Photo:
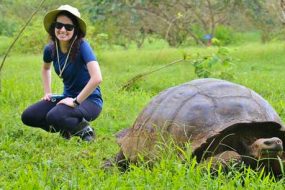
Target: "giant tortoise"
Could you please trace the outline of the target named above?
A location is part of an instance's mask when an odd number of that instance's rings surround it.
[[[170,142],[169,138],[177,145],[183,148],[185,144],[190,143],[192,148],[192,154],[199,162],[212,160],[224,165],[233,160],[244,163],[251,167],[263,166],[269,171],[273,171],[274,174],[281,175],[281,169],[280,164],[283,157],[283,144],[285,141],[285,129],[278,115],[268,102],[255,92],[241,85],[223,80],[207,78],[209,79],[198,79],[165,90],[152,99],[139,115],[131,128],[125,129],[117,134],[117,140],[121,149],[113,161],[124,170],[129,162],[138,162],[139,158],[144,158],[144,160],[150,160],[154,159],[156,150],[162,142]]]

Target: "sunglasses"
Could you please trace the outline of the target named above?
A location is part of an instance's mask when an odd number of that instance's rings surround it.
[[[64,24],[59,22],[55,22],[54,25],[56,29],[61,29],[63,27],[68,31],[72,31],[73,30],[75,26],[71,24]]]

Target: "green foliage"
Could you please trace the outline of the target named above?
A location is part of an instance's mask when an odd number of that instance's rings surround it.
[[[235,41],[234,35],[234,31],[230,28],[222,25],[220,25],[216,28],[215,32],[215,36],[213,36],[219,40],[219,45],[226,45],[233,44]]]
[[[214,53],[210,55],[202,56],[198,53],[195,58],[192,58],[191,62],[195,69],[194,71],[197,77],[202,78],[207,78],[211,77],[225,79],[230,80],[234,79],[235,76],[234,69],[235,64],[233,63],[233,59],[229,53],[228,49],[224,47],[219,47],[216,53]]]
[[[18,24],[14,21],[10,19],[5,20],[2,18],[0,18],[0,35],[6,36],[9,37],[13,36],[15,32],[18,28]]]
[[[41,53],[43,50],[44,45],[48,42],[48,35],[44,29],[43,26],[41,18],[40,19],[34,20],[26,29],[22,34],[18,41],[15,45],[15,51],[19,53],[33,53],[33,54],[37,53]]]
[[[251,31],[247,32],[235,32],[234,35],[235,43],[231,45],[236,45],[245,44],[251,42],[251,43],[254,42],[259,42],[261,37],[261,35],[259,31]]]
[[[255,0],[251,1],[242,1],[244,10],[243,11],[247,16],[247,17],[251,22],[255,28],[258,28],[261,32],[261,41],[264,43],[270,41],[273,37],[277,29],[277,31],[282,29],[280,21],[280,16],[277,14],[282,14],[277,12],[281,11],[280,10],[280,4],[276,5],[277,2],[273,3],[270,4],[263,0]],[[279,18],[277,20],[275,16],[278,15]]]
[[[91,32],[92,40],[104,43],[103,47],[108,48],[113,47],[118,45],[126,49],[131,47],[134,42],[138,48],[143,46],[149,37],[155,37],[163,40],[173,47],[195,45],[203,45],[202,36],[209,33],[214,33],[216,38],[220,41],[220,45],[227,45],[235,43],[235,39],[234,34],[242,29],[246,31],[257,28],[261,34],[259,37],[264,41],[268,41],[274,38],[281,29],[275,7],[280,5],[276,2],[271,2],[255,0],[251,1],[242,0],[220,1],[212,0],[207,3],[207,1],[187,0],[180,0],[175,7],[172,0],[168,0],[163,3],[159,1],[151,1],[147,0],[133,1],[88,0],[84,1],[74,0],[71,4],[79,8],[83,17],[88,22],[88,33]],[[2,0],[0,8],[0,35],[11,36],[17,34],[21,26],[23,26],[27,19],[34,10],[38,2],[37,0],[29,0],[25,1],[15,0],[16,1]],[[31,29],[36,31],[29,31],[25,36],[28,42],[30,36],[34,34],[31,44],[27,42],[23,42],[18,50],[24,53],[29,51],[36,52],[37,46],[41,36],[46,43],[46,36],[44,32],[39,32],[36,27]],[[54,0],[50,0],[45,2],[42,10],[40,10],[36,18],[42,20],[43,15],[49,10],[58,7],[58,1]],[[70,4],[70,1],[62,0],[61,4]],[[108,38],[101,39],[101,34],[106,34]],[[29,47],[22,47],[26,44]]]
[[[0,42],[1,40],[0,47],[0,57],[4,55],[8,49],[9,46],[12,42],[12,38],[10,37],[4,36],[0,36]]]

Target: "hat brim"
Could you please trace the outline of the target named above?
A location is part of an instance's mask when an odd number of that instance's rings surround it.
[[[64,10],[55,10],[51,11],[45,15],[44,19],[43,23],[44,21],[44,27],[47,32],[49,32],[50,26],[51,26],[53,22],[55,22],[56,17],[58,14],[59,13],[63,11]],[[74,15],[76,18],[78,22],[80,28],[84,35],[85,37],[86,33],[86,24],[84,20],[80,18],[75,15]],[[70,13],[72,14],[71,11]]]

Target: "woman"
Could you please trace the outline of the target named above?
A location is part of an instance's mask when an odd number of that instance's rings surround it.
[[[95,135],[94,130],[90,127],[88,122],[96,119],[99,115],[102,109],[103,102],[99,85],[102,80],[100,68],[92,49],[88,43],[83,38],[86,33],[86,25],[79,12],[76,8],[68,5],[62,5],[58,9],[48,12],[44,19],[44,26],[52,41],[45,47],[43,58],[42,74],[44,93],[42,100],[27,108],[22,115],[22,120],[24,124],[34,127],[38,127],[50,132],[59,132],[63,137],[68,139],[72,136],[80,136],[82,140],[91,141]],[[53,95],[51,89],[51,62],[53,62],[54,69],[58,76],[62,79],[64,86],[64,91],[62,95],[58,96]]]

